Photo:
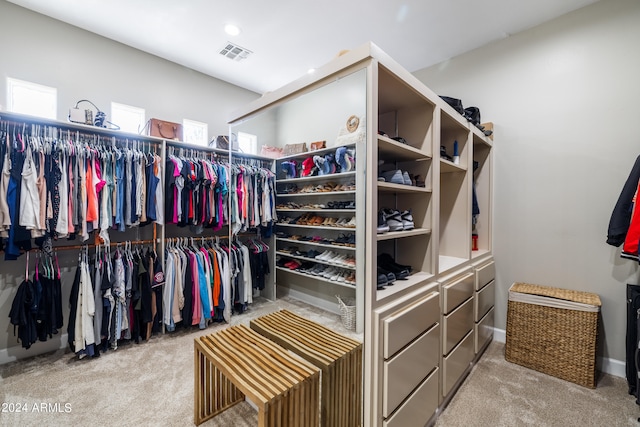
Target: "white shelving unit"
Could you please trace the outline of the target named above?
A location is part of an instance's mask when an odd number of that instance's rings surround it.
[[[274,282],[278,295],[287,294],[338,313],[335,293],[356,298],[356,327],[365,341],[363,426],[424,425],[432,421],[438,411],[455,392],[468,368],[463,363],[459,378],[451,369],[454,364],[443,358],[442,343],[457,344],[445,356],[463,359],[478,330],[485,331],[489,320],[473,320],[473,309],[465,321],[471,325],[462,342],[453,343],[442,322],[450,323],[448,316],[462,312],[453,307],[442,308],[442,294],[453,295],[450,288],[454,279],[466,284],[474,261],[485,263],[491,261],[492,167],[493,143],[438,96],[374,45],[366,44],[280,89],[269,93],[233,114],[230,133],[246,132],[257,136],[259,144],[283,147],[288,144],[326,140],[327,149],[277,159],[275,170],[281,174],[283,161],[301,162],[310,156],[331,154],[346,144],[356,152],[355,170],[327,175],[289,178],[282,176],[277,181],[278,217],[296,218],[304,214],[338,218],[355,218],[355,228],[282,223],[276,227],[276,256],[307,263],[330,264],[282,251],[289,246],[297,247],[302,254],[309,250],[329,250],[355,257],[355,286],[347,285],[285,267],[277,266]],[[411,211],[414,229],[377,234],[378,214],[382,209]],[[411,267],[411,274],[378,290],[376,285],[380,267],[387,265],[389,258],[399,265]],[[400,365],[415,375],[415,389],[396,388],[393,376]],[[413,182],[409,185],[378,180],[384,171],[405,171]],[[353,201],[357,209],[327,209],[330,201]],[[320,191],[329,183],[356,185],[347,191]],[[351,115],[359,119],[358,130],[352,134],[345,130]],[[472,195],[474,191],[480,213],[472,227]],[[337,245],[331,242],[351,235],[353,246]],[[459,152],[455,163],[441,156],[441,146],[448,155],[454,155],[454,145]],[[473,305],[476,292],[472,289],[464,303]],[[477,249],[472,246],[472,229],[477,235]],[[426,351],[412,353],[417,347]],[[448,385],[444,396],[442,383]],[[486,349],[486,332],[482,342]]]

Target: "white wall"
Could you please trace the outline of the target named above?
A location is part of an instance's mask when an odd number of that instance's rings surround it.
[[[0,0],[0,43],[1,48],[0,69],[0,112],[6,104],[6,77],[12,77],[54,87],[58,90],[58,120],[66,120],[68,109],[81,99],[89,99],[110,115],[110,101],[146,108],[147,118],[155,117],[181,123],[184,117],[209,124],[209,137],[228,133],[227,119],[231,112],[257,98],[258,94],[251,92],[63,23]],[[14,335],[13,328],[9,323],[8,314],[18,286],[24,277],[25,260],[23,255],[18,261],[5,262],[0,252],[0,363],[66,347],[66,334],[69,294],[77,261],[77,253],[60,252],[60,262],[63,273],[63,302],[65,322],[62,332],[47,342],[37,342],[30,350],[23,350]],[[149,239],[151,228],[147,227],[129,232],[129,239]],[[80,244],[76,241],[67,244]],[[33,270],[33,257],[30,264]]]
[[[2,47],[2,57],[0,61],[0,106],[6,106],[6,77],[12,77],[58,88],[58,120],[66,120],[69,108],[81,99],[89,99],[109,115],[111,101],[146,108],[147,119],[152,117],[181,123],[183,118],[200,121],[209,124],[209,137],[228,133],[227,117],[231,112],[257,98],[257,94],[91,33],[22,8],[5,1],[0,1],[0,43]]]
[[[625,283],[638,283],[636,262],[619,259],[620,249],[605,244],[609,218],[623,185],[640,150],[640,137],[637,126],[640,95],[640,2],[633,0],[603,0],[558,19],[415,73],[418,78],[439,94],[461,98],[465,106],[480,106],[483,121],[493,121],[495,125],[494,251],[497,269],[496,328],[505,329],[508,288],[514,282],[524,282],[596,292],[602,301],[601,357],[624,362],[626,318]]]

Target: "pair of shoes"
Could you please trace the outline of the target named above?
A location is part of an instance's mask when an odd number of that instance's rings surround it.
[[[384,269],[379,266],[378,265],[377,270],[378,275],[385,275],[387,279],[387,283],[386,286],[391,286],[396,281],[396,277],[394,273]]]
[[[302,163],[302,169],[301,176],[305,177],[317,175],[318,171],[318,169],[315,164],[313,157],[307,157]]]
[[[315,255],[315,259],[323,261],[328,261],[328,260],[337,256],[337,253],[334,252],[330,250],[327,250],[322,253],[316,256]]]
[[[347,172],[351,171],[355,169],[355,150],[344,147],[339,147],[335,153],[335,160],[340,168],[340,172]]]
[[[401,231],[404,229],[401,214],[398,210],[383,209],[379,212],[378,227],[378,233],[382,234],[388,231],[392,232]]]
[[[299,261],[295,260],[290,260],[290,261],[285,263],[285,264],[283,265],[292,270],[298,269],[301,265],[301,264]]]
[[[344,219],[344,222],[338,226],[349,228],[356,228],[356,220],[355,216],[348,220]]]
[[[290,179],[298,177],[297,168],[297,162],[295,161],[284,161],[281,165],[282,170],[285,174],[286,179]]]
[[[326,208],[331,209],[355,209],[355,202],[353,201],[331,201],[327,203]]]
[[[340,236],[334,241],[332,243],[338,246],[342,246],[355,247],[355,234],[340,234]]]
[[[394,258],[390,255],[386,253],[378,254],[377,262],[378,260],[378,267],[382,268],[386,270],[395,274],[398,280],[404,280],[410,275],[412,271],[412,267],[408,265],[402,265],[395,262]]]
[[[378,181],[393,183],[395,184],[412,185],[412,181],[407,171],[395,170],[390,171],[382,172],[378,179]]]
[[[337,169],[337,164],[336,166],[334,154],[327,154],[324,156],[318,156],[320,155],[313,156],[313,160],[315,165],[318,169],[318,175],[327,175],[335,173]]]
[[[380,211],[378,215],[378,235],[390,231],[392,232],[397,231],[404,231],[414,229],[414,221],[410,210],[406,210],[402,212],[398,210],[387,209],[385,208]]]

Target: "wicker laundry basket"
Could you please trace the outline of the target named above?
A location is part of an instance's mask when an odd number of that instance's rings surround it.
[[[338,295],[336,295],[339,304],[341,316],[341,320],[344,327],[348,330],[355,330],[356,326],[356,309],[355,300],[351,298],[343,298]]]
[[[506,360],[586,387],[596,388],[596,351],[599,313],[601,304],[599,296],[592,293],[514,282],[509,291],[505,353]]]

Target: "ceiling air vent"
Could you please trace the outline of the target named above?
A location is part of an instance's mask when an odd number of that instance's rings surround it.
[[[249,50],[234,44],[227,42],[227,44],[221,49],[219,53],[224,56],[232,60],[236,61],[240,61],[247,58],[252,52]]]

